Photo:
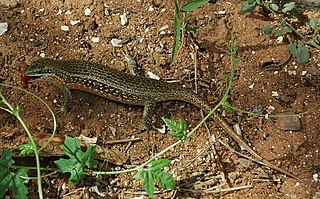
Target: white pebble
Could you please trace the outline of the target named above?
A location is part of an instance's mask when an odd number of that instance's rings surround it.
[[[69,29],[70,31],[69,26],[67,26],[63,25],[62,27],[61,25],[61,30],[64,31],[69,31]]]
[[[72,26],[80,23],[82,21],[78,20],[70,20],[70,23]]]
[[[91,10],[88,8],[87,7],[84,11],[85,16],[89,16],[91,14]]]
[[[151,79],[160,80],[160,77],[157,75],[149,71],[148,70],[147,74]]]
[[[250,85],[249,88],[252,89],[253,89],[254,85],[254,83]]]
[[[307,74],[307,71],[302,71],[301,74],[303,76]]]
[[[224,10],[216,12],[220,15],[225,15],[226,13],[226,11]]]
[[[43,53],[40,53],[40,57],[45,58],[45,53],[41,52]]]
[[[65,13],[65,15],[71,15],[71,11],[69,10],[68,9]]]
[[[279,43],[283,42],[283,38],[284,40],[283,36],[279,36],[276,40],[277,40],[277,43]]]
[[[279,97],[279,93],[276,91],[272,91],[272,96],[275,97]]]
[[[148,10],[149,11],[151,12],[154,11],[154,7],[152,6],[150,6]]]
[[[117,47],[122,47],[122,40],[120,40],[115,38],[111,40],[111,42],[112,46]]]
[[[126,17],[126,13],[122,14],[124,15],[120,15],[120,21],[121,25],[125,26],[126,24],[127,26],[128,21]]]
[[[4,22],[5,23],[0,23],[0,35],[3,35],[6,31],[7,33],[8,27],[8,23]]]
[[[59,9],[56,15],[59,15],[63,12],[61,11],[63,10]]]
[[[313,180],[316,182],[318,182],[319,178],[318,179],[319,175],[317,174],[313,174]]]
[[[169,28],[169,26],[167,25],[163,26],[159,29],[159,32],[163,31]]]
[[[288,74],[291,75],[296,75],[296,71],[288,71]]]
[[[91,38],[92,42],[97,43],[101,40],[100,39],[99,37],[93,37]]]

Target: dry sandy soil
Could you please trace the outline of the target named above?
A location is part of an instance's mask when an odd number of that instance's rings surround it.
[[[218,142],[213,143],[211,134],[228,144],[234,149],[244,153],[237,144],[211,120],[207,121],[210,133],[203,126],[181,147],[177,147],[162,156],[175,161],[170,164],[170,169],[177,183],[177,189],[165,192],[158,188],[155,197],[200,198],[320,198],[320,193],[318,176],[320,172],[320,111],[319,107],[320,93],[320,51],[310,47],[311,59],[306,65],[298,64],[294,58],[284,65],[266,70],[262,65],[268,61],[280,62],[288,57],[288,40],[279,41],[262,33],[261,29],[262,25],[273,25],[278,22],[271,18],[263,10],[257,9],[253,14],[239,15],[241,0],[218,1],[214,4],[207,4],[190,13],[190,23],[198,30],[196,35],[185,34],[175,61],[170,61],[173,38],[173,1],[146,1],[142,0],[130,1],[77,1],[73,0],[61,1],[20,1],[18,5],[12,8],[0,7],[0,22],[7,22],[9,26],[7,32],[0,36],[0,78],[3,83],[22,87],[21,80],[27,65],[42,57],[58,59],[77,59],[88,60],[104,64],[124,72],[128,72],[121,50],[126,48],[146,73],[151,72],[163,79],[177,79],[183,85],[194,90],[196,82],[198,93],[213,106],[220,100],[227,85],[225,74],[230,72],[230,60],[226,43],[233,38],[239,43],[237,55],[241,60],[237,67],[229,101],[233,106],[245,111],[274,114],[283,112],[306,113],[301,116],[301,129],[297,131],[278,130],[272,121],[263,117],[254,117],[238,112],[228,113],[226,116],[231,125],[236,123],[240,125],[244,139],[262,156],[276,165],[292,173],[303,180],[299,181],[239,157]],[[54,166],[53,162],[61,152],[59,146],[63,141],[65,135],[76,137],[82,135],[98,139],[98,145],[110,154],[108,170],[131,168],[141,164],[157,153],[177,141],[167,133],[161,133],[154,129],[142,133],[138,128],[142,120],[142,107],[129,106],[113,102],[89,93],[74,91],[72,108],[66,115],[57,114],[58,124],[57,134],[46,150],[41,153],[43,166]],[[142,182],[133,180],[134,173],[127,174],[104,176],[87,176],[79,183],[71,186],[67,184],[68,175],[56,174],[43,178],[43,187],[46,198],[126,198],[143,196]],[[16,89],[6,89],[1,91],[12,104],[19,104],[22,110],[21,116],[27,124],[38,144],[41,145],[51,136],[52,120],[46,108],[29,95]],[[182,118],[188,125],[189,130],[195,127],[201,119],[198,108],[182,102],[168,102],[158,104],[154,118],[154,126],[159,127],[163,125],[161,117],[175,119]],[[16,119],[4,111],[0,111],[0,150],[11,149],[16,154],[19,145],[28,142],[28,137]],[[28,90],[40,96],[56,111],[64,101],[62,91],[47,81],[35,81],[28,85]],[[304,7],[296,25],[306,36],[310,36],[305,24],[307,17],[319,17],[319,12],[311,7]],[[36,180],[32,180],[26,185],[29,189],[29,198],[37,198]],[[16,155],[15,160],[18,164],[34,166],[34,157],[20,158]],[[133,138],[140,138],[141,141],[113,144],[109,141]],[[114,47],[110,41],[115,38],[123,40],[123,47]],[[248,186],[252,187],[234,191],[218,192],[219,189],[227,189]],[[125,14],[128,21],[124,26],[120,22],[120,16]],[[93,188],[94,186],[106,196],[99,195]],[[69,26],[67,31],[60,29],[64,26]],[[11,198],[12,194],[8,192],[6,198]],[[293,36],[294,41],[300,40]]]

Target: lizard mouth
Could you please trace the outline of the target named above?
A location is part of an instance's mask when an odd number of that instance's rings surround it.
[[[28,87],[27,86],[30,81],[32,81],[44,78],[48,76],[50,74],[31,74],[25,73],[21,78],[21,82],[24,87]]]

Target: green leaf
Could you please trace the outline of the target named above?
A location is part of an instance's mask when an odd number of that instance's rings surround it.
[[[187,23],[185,27],[185,29],[186,31],[191,33],[196,34],[196,29],[188,23]]]
[[[181,6],[181,10],[184,12],[189,12],[203,5],[204,4],[209,2],[209,0],[194,0],[192,1],[187,3]]]
[[[253,10],[256,6],[256,1],[254,0],[246,0],[248,1],[244,1],[241,6],[240,14],[242,15]]]
[[[283,27],[286,33],[288,33],[292,32],[291,28],[289,26],[285,25],[283,25]]]
[[[178,0],[174,0],[174,4],[175,14],[176,17],[179,17],[179,9]]]
[[[276,29],[274,34],[276,38],[277,37],[278,37],[282,35],[282,33],[280,29]]]
[[[163,171],[157,171],[156,170],[155,175],[154,175],[158,182],[159,186],[163,188],[164,189],[168,190],[172,190],[176,188],[176,184],[172,176],[172,174],[161,172]]]
[[[172,120],[166,118],[162,118],[166,125],[171,131],[170,130],[170,135],[171,135],[180,139],[183,140],[186,138],[186,134],[187,126],[183,120],[179,119],[178,123]]]
[[[28,193],[28,189],[27,188],[24,184],[28,181],[22,178],[23,177],[28,177],[27,173],[29,169],[23,168],[20,169],[15,173],[10,170],[13,163],[11,151],[7,150],[3,150],[5,151],[2,151],[2,156],[0,160],[0,198],[4,198],[3,197],[7,190],[10,190],[13,194],[15,198],[20,199],[24,199]]]
[[[318,23],[318,18],[310,18],[308,23],[311,28],[314,29],[315,29]]]
[[[134,177],[136,179],[143,179],[143,187],[150,197],[154,196],[155,184],[155,180],[158,182],[159,186],[165,189],[174,189],[176,188],[176,184],[172,176],[172,174],[166,173],[161,171],[164,167],[169,165],[170,164],[170,160],[166,159],[158,159],[160,160],[155,160],[150,162],[147,169],[144,169],[138,172]]]
[[[299,43],[293,43],[288,47],[289,51],[293,54],[292,55],[296,57],[298,62],[303,64],[307,63],[310,57],[308,49],[305,47],[303,43],[297,42]]]
[[[291,2],[284,4],[282,11],[284,13],[285,13],[289,12],[295,8],[295,2]]]
[[[172,60],[174,60],[176,54],[179,46],[181,31],[181,21],[179,17],[177,15],[174,19],[174,37],[172,53]]]
[[[65,159],[61,158],[58,160],[54,161],[54,162],[61,171],[63,173],[70,173],[71,175],[69,181],[70,185],[77,182],[81,179],[83,178],[83,169],[85,165],[89,168],[93,168],[97,166],[98,162],[92,158],[95,153],[95,147],[91,146],[90,145],[85,153],[81,149],[80,142],[75,138],[71,138],[67,136],[64,143],[61,147],[66,155],[70,157],[69,159]]]
[[[25,155],[29,154],[34,153],[34,148],[31,142],[29,142],[26,144],[19,145],[19,147],[18,147],[21,152],[20,151],[20,155]]]
[[[143,174],[143,181],[144,179],[143,187],[147,193],[150,197],[153,197],[155,188],[154,180],[154,176],[152,172],[150,171],[145,171]]]
[[[151,170],[160,170],[165,167],[169,165],[171,161],[172,160],[164,159],[160,159],[153,161],[148,164],[149,167],[151,167]]]
[[[275,11],[277,12],[279,8],[277,4],[272,4],[274,3],[270,4],[270,8]]]
[[[272,33],[272,28],[270,26],[266,25],[265,26],[264,25],[262,29],[264,33],[264,34],[268,35]]]

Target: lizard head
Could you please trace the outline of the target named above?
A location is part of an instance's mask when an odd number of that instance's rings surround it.
[[[34,78],[42,77],[46,76],[51,75],[54,73],[54,64],[52,64],[56,61],[49,59],[39,59],[39,60],[32,62],[30,66],[27,68],[26,72],[26,76]]]

